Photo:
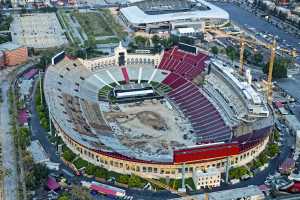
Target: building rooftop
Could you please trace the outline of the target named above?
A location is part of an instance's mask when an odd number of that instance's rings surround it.
[[[258,186],[251,185],[247,187],[233,189],[229,190],[225,190],[216,192],[209,193],[208,196],[210,200],[227,200],[238,199],[248,197],[253,197],[250,199],[258,199],[256,200],[262,199],[260,200],[264,199],[264,195],[262,191],[260,190]],[[199,194],[201,195],[195,195],[191,197],[195,200],[203,200],[205,199],[205,195],[203,194]],[[176,198],[177,200],[181,199],[185,199],[183,198]]]
[[[43,163],[49,161],[49,158],[47,154],[42,146],[38,140],[33,140],[35,141],[32,141],[29,147],[27,147],[28,150],[31,154],[35,163]]]
[[[9,51],[14,50],[23,46],[20,45],[12,42],[5,42],[7,43],[0,44],[0,52],[1,50],[4,51]]]
[[[285,117],[288,122],[289,125],[290,123],[291,128],[295,130],[296,132],[296,130],[300,130],[300,122],[295,115],[286,115]]]
[[[157,23],[167,21],[185,20],[190,19],[202,19],[200,18],[207,19],[211,18],[220,19],[229,19],[229,13],[224,10],[210,3],[200,0],[196,1],[198,2],[211,9],[206,10],[199,10],[184,12],[180,12],[163,14],[151,15],[147,14],[137,6],[131,6],[124,8],[120,10],[123,15],[127,18],[127,20],[134,24],[151,23]]]
[[[195,29],[191,27],[187,28],[178,28],[178,32],[182,34],[193,33],[195,32]]]

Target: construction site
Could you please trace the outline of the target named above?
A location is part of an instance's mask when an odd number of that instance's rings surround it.
[[[125,104],[113,105],[110,112],[105,112],[104,115],[122,144],[137,151],[146,152],[156,156],[159,154],[172,154],[173,149],[188,146],[194,144],[193,139],[195,139],[192,134],[193,132],[190,123],[168,103],[164,100],[159,101],[155,100],[147,100],[143,102]]]

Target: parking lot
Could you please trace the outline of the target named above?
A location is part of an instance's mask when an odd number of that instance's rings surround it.
[[[33,13],[35,14],[17,15],[14,16],[14,20],[10,28],[12,37],[12,41],[18,44],[39,49],[56,47],[64,45],[68,43],[68,41],[63,31],[57,18],[55,13]]]

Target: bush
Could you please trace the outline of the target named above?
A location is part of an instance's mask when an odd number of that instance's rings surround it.
[[[71,162],[75,159],[76,156],[70,149],[66,148],[68,149],[64,150],[63,154],[63,158],[68,161]]]
[[[89,175],[95,175],[97,167],[94,165],[89,163],[86,167],[85,169],[85,173]]]
[[[280,135],[278,130],[274,130],[273,135],[273,140],[276,142],[278,142],[280,138]]]
[[[265,152],[263,152],[259,155],[258,160],[263,164],[267,163],[269,159],[268,158]]]
[[[86,161],[80,158],[76,159],[73,163],[77,169],[80,169],[84,167],[87,167],[89,163]]]
[[[129,187],[133,188],[131,187],[139,188],[143,187],[143,183],[140,177],[139,177],[135,175],[131,175],[128,181],[128,187]]]
[[[49,171],[47,167],[45,165],[39,164],[34,164],[30,171],[26,171],[26,174],[25,179],[26,185],[29,189],[34,190],[38,188],[45,180],[48,176]]]
[[[271,144],[270,145],[269,144],[267,148],[266,152],[267,150],[267,154],[269,157],[273,157],[276,156],[279,152],[280,150],[278,145],[276,144]]]
[[[121,175],[115,180],[118,182],[124,184],[128,184],[130,176],[126,175]]]
[[[107,179],[108,175],[108,171],[104,168],[98,167],[97,168],[95,172],[95,176],[99,178]]]
[[[19,129],[19,143],[22,149],[24,149],[30,144],[31,138],[31,134],[28,128],[23,127]]]
[[[239,179],[244,175],[248,174],[249,173],[246,167],[242,166],[243,167],[232,168],[230,169],[229,174],[230,179]]]

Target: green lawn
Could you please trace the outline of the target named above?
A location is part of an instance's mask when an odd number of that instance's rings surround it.
[[[128,34],[128,33],[124,31],[123,27],[116,21],[114,17],[111,13],[109,9],[104,9],[100,10],[110,25],[113,30],[115,31],[119,38],[123,38],[127,36]]]
[[[79,22],[81,26],[84,30],[87,35],[92,38],[99,36],[111,36],[114,34],[113,33],[109,25],[108,25],[100,14],[95,12],[82,12],[84,13],[77,12],[73,12],[72,15],[76,17],[77,21]]]
[[[119,41],[119,39],[115,37],[111,38],[109,38],[102,40],[96,40],[96,44],[105,44],[114,43],[118,43]]]

